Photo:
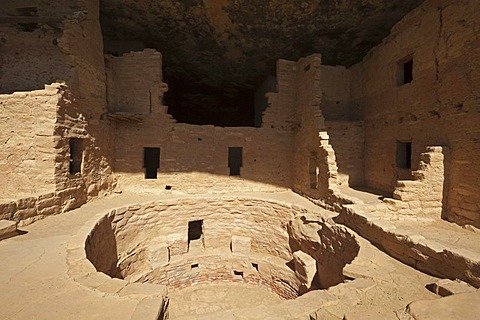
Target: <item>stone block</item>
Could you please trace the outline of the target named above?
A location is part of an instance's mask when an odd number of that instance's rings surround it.
[[[295,266],[295,272],[297,276],[303,285],[308,289],[312,286],[312,283],[317,270],[316,260],[307,254],[302,251],[296,251],[293,255]]]
[[[16,221],[0,220],[0,240],[4,238],[8,237],[15,233],[15,232],[17,229],[17,223]]]
[[[245,254],[249,254],[251,249],[251,238],[249,237],[236,236],[232,236],[231,241],[231,251],[234,253]]]
[[[12,202],[1,203],[0,206],[0,219],[11,218],[16,210],[17,210],[17,206],[15,202],[12,201]]]
[[[37,200],[35,197],[30,197],[26,198],[20,199],[17,201],[17,208],[18,210],[25,209],[30,209],[35,207]]]
[[[170,258],[170,254],[168,246],[165,244],[158,244],[156,245],[150,246],[147,248],[148,252],[148,256],[150,261],[150,263],[153,269],[160,268],[165,266],[168,265]]]
[[[31,208],[30,208],[18,210],[17,211],[14,215],[14,220],[18,221],[33,217],[37,215],[37,211],[35,207]]]

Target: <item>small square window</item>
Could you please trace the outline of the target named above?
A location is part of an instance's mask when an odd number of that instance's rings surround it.
[[[191,270],[199,268],[199,264],[197,263],[193,264],[191,264]]]

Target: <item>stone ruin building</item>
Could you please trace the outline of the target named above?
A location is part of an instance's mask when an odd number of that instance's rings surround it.
[[[0,289],[0,319],[480,319],[480,0],[382,0],[260,1],[234,0],[3,0],[0,4]]]

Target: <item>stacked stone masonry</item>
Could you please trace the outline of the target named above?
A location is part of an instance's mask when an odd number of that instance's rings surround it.
[[[367,55],[362,62],[350,68],[354,76],[357,90],[353,93],[355,104],[359,104],[362,110],[365,130],[365,182],[368,187],[393,193],[397,178],[397,170],[395,164],[395,141],[412,141],[412,164],[418,164],[420,155],[427,146],[447,146],[450,150],[446,171],[446,218],[457,223],[480,226],[480,171],[475,161],[479,156],[478,140],[480,115],[479,111],[480,70],[477,65],[480,58],[478,23],[480,12],[478,1],[473,0],[447,1],[427,1],[408,15],[393,28],[390,35]],[[413,58],[413,82],[401,85],[398,81],[398,71],[405,58]]]
[[[442,216],[444,185],[445,168],[444,170],[445,155],[448,155],[448,148],[442,147],[427,147],[427,152],[420,154],[420,163],[417,171],[412,172],[414,180],[404,180],[398,181],[393,195],[395,200],[389,199],[384,200],[391,210],[399,214],[421,215],[425,215],[438,218]]]
[[[31,221],[47,215],[63,212],[82,205],[88,200],[111,190],[115,184],[111,169],[113,129],[107,121],[101,120],[107,109],[105,87],[105,66],[103,58],[103,44],[99,22],[98,0],[81,0],[73,6],[58,2],[38,7],[36,19],[46,22],[35,24],[34,30],[19,32],[18,27],[1,24],[0,29],[6,37],[0,48],[3,62],[0,80],[2,121],[2,156],[0,174],[7,187],[0,190],[0,198],[8,210],[0,214],[10,219]],[[74,174],[70,172],[70,139],[80,139],[82,147],[82,157],[81,172]],[[12,4],[2,4],[1,11],[9,15],[16,11]],[[10,203],[17,201],[16,211]],[[18,119],[22,109],[25,116]]]

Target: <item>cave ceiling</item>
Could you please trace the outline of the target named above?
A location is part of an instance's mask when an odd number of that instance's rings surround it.
[[[419,5],[424,0],[319,0],[315,1],[283,0],[145,0],[101,0],[101,24],[106,44],[110,41],[136,41],[149,48],[155,48],[163,54],[165,80],[175,79],[224,90],[243,88],[255,89],[267,75],[275,75],[275,61],[280,58],[295,60],[313,53],[322,53],[323,64],[349,66],[361,60],[365,54],[388,34],[392,26],[407,13]]]

